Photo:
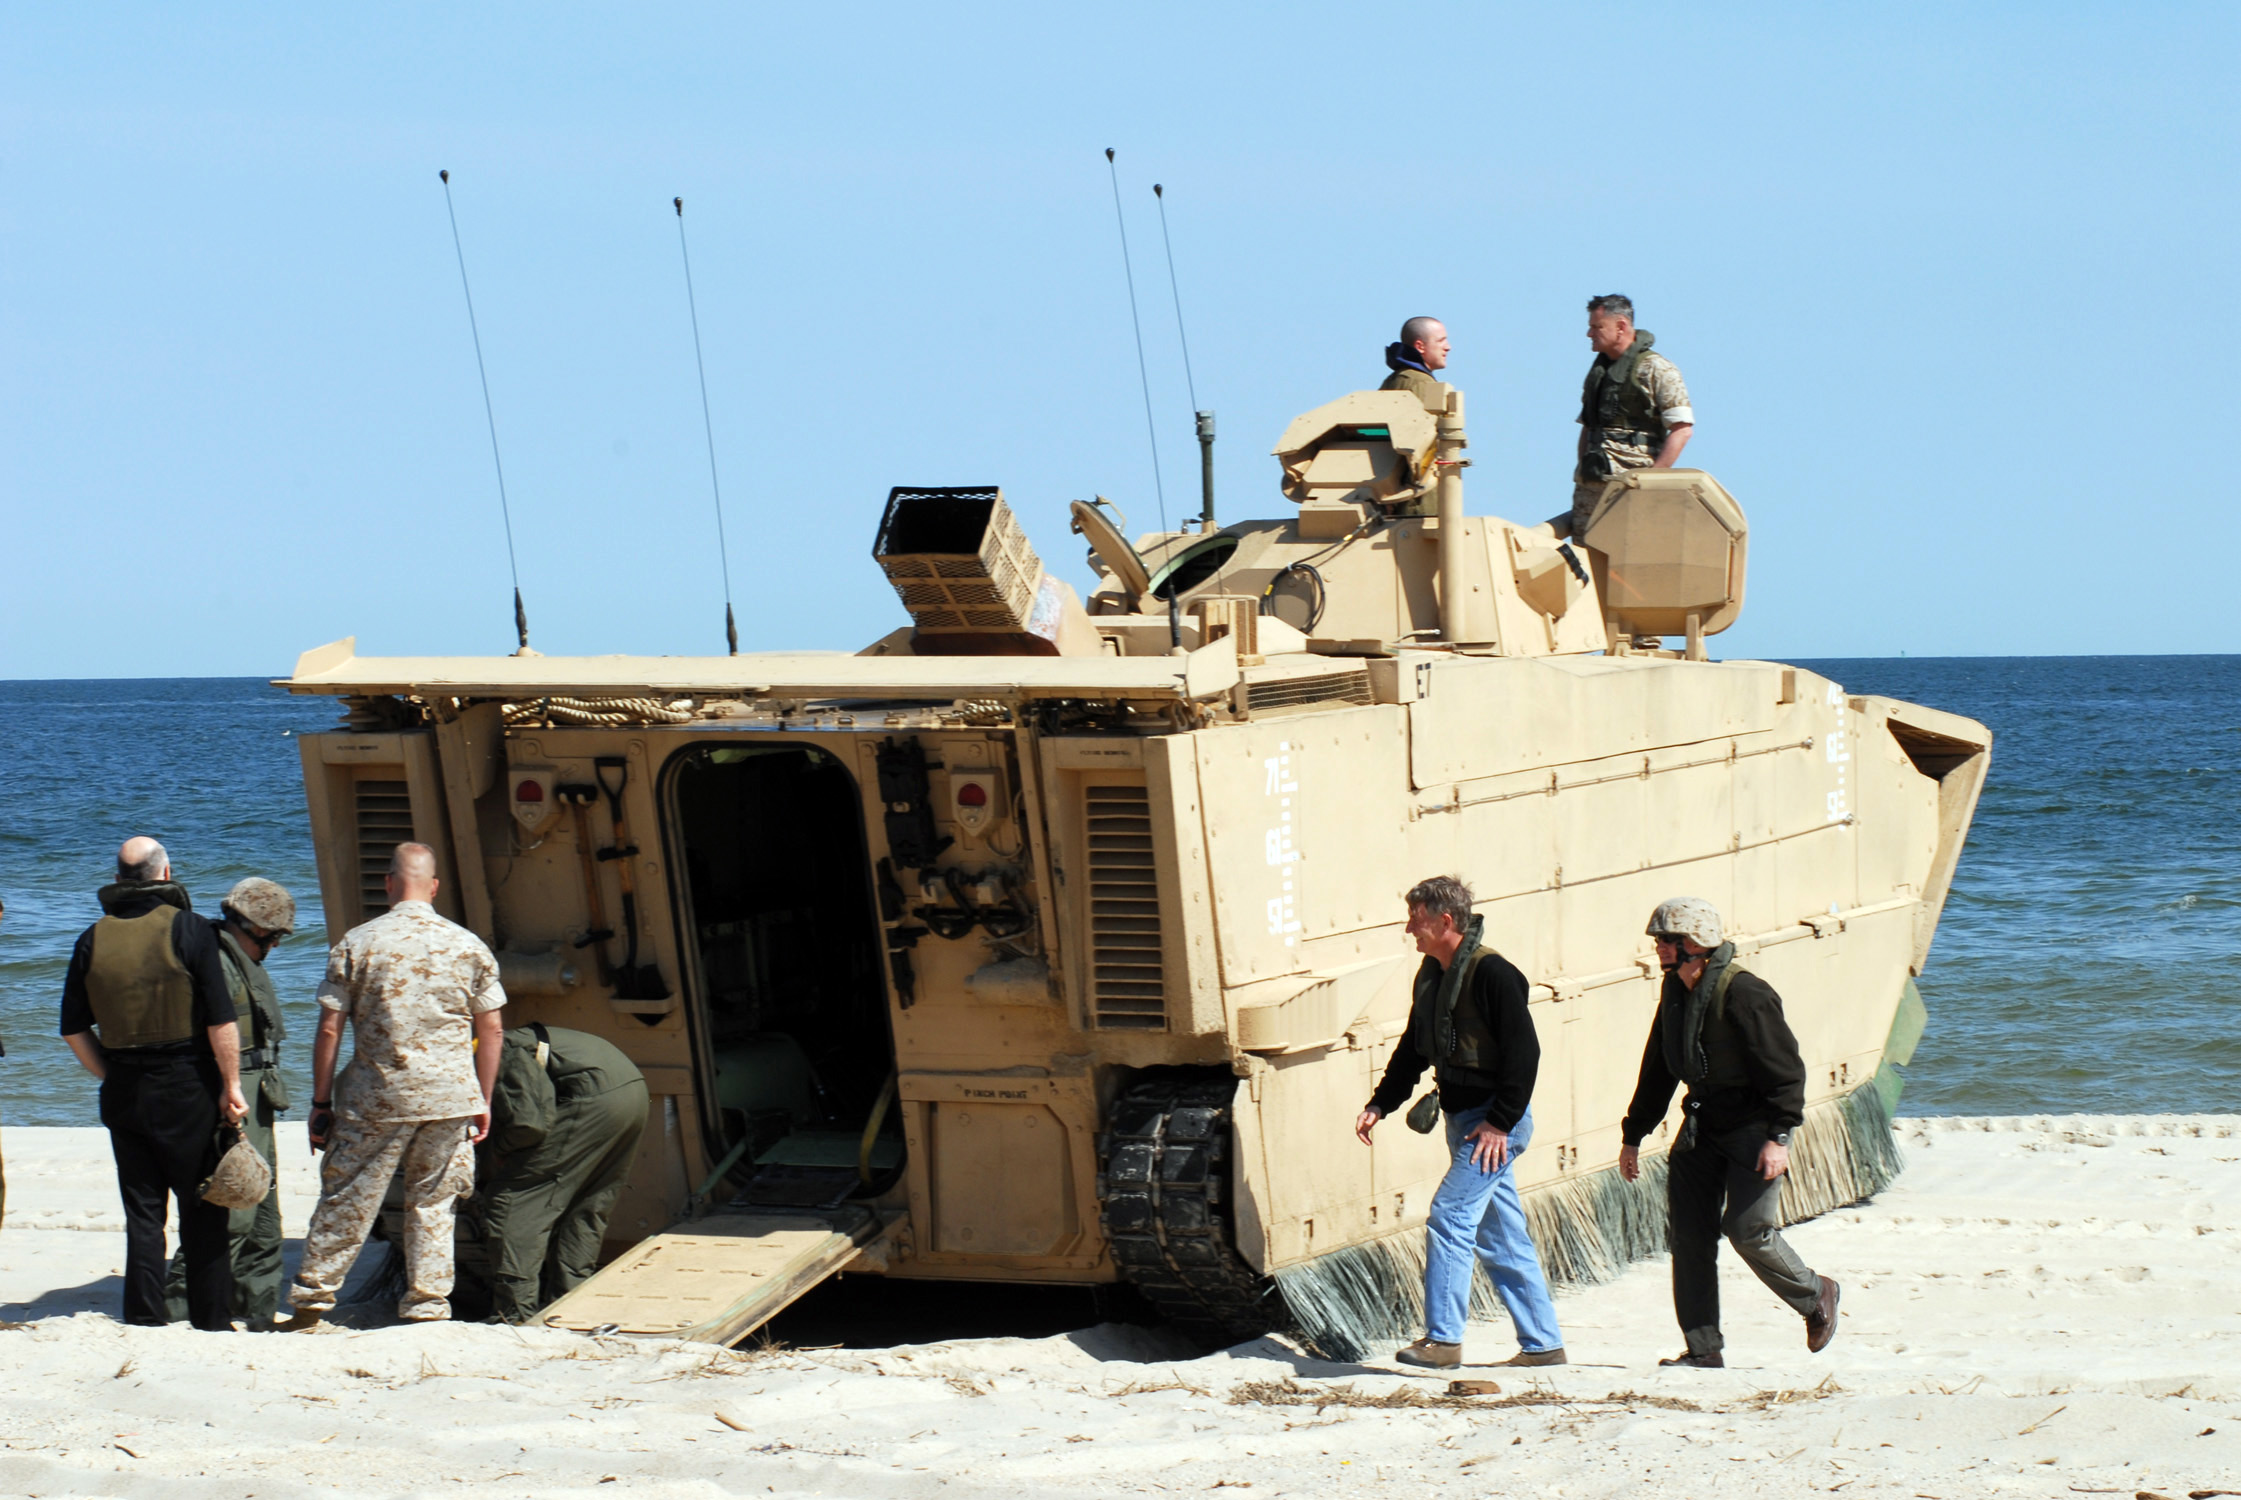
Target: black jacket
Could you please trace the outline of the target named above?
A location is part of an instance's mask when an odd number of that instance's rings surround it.
[[[145,1058],[209,1056],[207,1028],[238,1019],[224,974],[217,938],[210,923],[193,915],[183,890],[170,883],[150,883],[142,890],[109,888],[105,914],[126,918],[138,917],[166,904],[179,906],[187,914],[173,926],[173,949],[188,972],[194,995],[194,1021],[197,1031],[192,1039],[167,1046],[138,1049]],[[85,977],[91,960],[93,927],[89,926],[78,938],[65,973],[59,1032],[63,1037],[92,1031],[95,1023]]]
[[[1692,1088],[1685,1107],[1698,1118],[1700,1130],[1716,1135],[1747,1125],[1762,1125],[1771,1137],[1794,1129],[1803,1120],[1805,1068],[1797,1042],[1784,1017],[1780,997],[1763,979],[1748,971],[1737,971],[1726,993],[1724,1035],[1716,1038],[1707,1030],[1706,1045],[1732,1048],[1747,1084]],[[1642,1059],[1637,1089],[1621,1126],[1624,1143],[1637,1146],[1661,1122],[1679,1081],[1666,1063],[1659,1023],[1666,1008],[1685,1004],[1688,992],[1676,975],[1668,973]]]
[[[1530,1104],[1541,1052],[1529,1010],[1529,985],[1523,973],[1498,954],[1485,951],[1459,1004],[1477,1005],[1498,1045],[1498,1063],[1492,1074],[1461,1077],[1442,1075],[1438,1078],[1441,1106],[1448,1114],[1486,1106],[1488,1122],[1505,1133],[1513,1128]],[[1389,1116],[1404,1107],[1430,1061],[1416,1044],[1418,1011],[1433,1001],[1438,985],[1417,983],[1409,1027],[1401,1037],[1369,1105]],[[1441,972],[1435,960],[1427,956],[1418,977]]]

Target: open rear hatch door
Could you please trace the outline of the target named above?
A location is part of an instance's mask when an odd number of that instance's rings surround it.
[[[731,1345],[839,1271],[887,1227],[879,1214],[859,1204],[829,1208],[769,1207],[735,1208],[687,1222],[641,1242],[544,1310],[539,1319],[545,1325],[585,1332],[603,1330]]]

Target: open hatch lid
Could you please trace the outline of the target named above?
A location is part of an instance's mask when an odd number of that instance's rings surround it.
[[[538,1315],[544,1325],[584,1332],[607,1329],[625,1334],[671,1337],[730,1346],[844,1267],[884,1226],[879,1214],[856,1204],[827,1210],[794,1208],[733,1210],[690,1221],[640,1242]]]

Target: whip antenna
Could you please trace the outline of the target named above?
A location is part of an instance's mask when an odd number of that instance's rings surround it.
[[[738,656],[738,637],[733,611],[728,569],[728,546],[725,539],[724,522],[704,367],[683,217],[682,198],[672,198],[678,221],[679,235],[699,379],[711,473],[711,483],[719,541],[719,555],[725,594],[726,636],[730,655]]]
[[[1186,380],[1196,421],[1196,431],[1202,457],[1202,499],[1201,534],[1213,532],[1215,523],[1213,464],[1213,445],[1215,434],[1214,412],[1198,406],[1179,291],[1179,281],[1176,274],[1164,205],[1163,185],[1155,182],[1153,189],[1159,208],[1159,215],[1186,374]]]
[[[1158,206],[1165,256],[1170,275],[1171,289],[1178,325],[1178,332],[1185,366],[1187,387],[1194,411],[1198,410],[1184,319],[1179,296],[1179,282],[1176,274],[1165,208],[1163,185],[1155,182],[1153,189]]]
[[[1147,421],[1147,433],[1150,445],[1162,532],[1167,530],[1163,481],[1160,470],[1156,434],[1136,297],[1117,180],[1114,148],[1105,150],[1111,179],[1129,298]]]
[[[448,168],[438,172],[444,189],[447,211],[462,279],[462,283],[485,404],[501,505],[501,511],[513,588],[514,615],[520,652],[528,652],[529,634],[520,586],[501,459],[486,371],[450,189]]]

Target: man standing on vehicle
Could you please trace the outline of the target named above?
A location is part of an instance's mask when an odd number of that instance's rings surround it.
[[[1669,1231],[1674,1302],[1688,1348],[1660,1364],[1719,1369],[1724,1365],[1716,1256],[1722,1233],[1760,1280],[1805,1319],[1808,1350],[1818,1353],[1835,1337],[1839,1284],[1806,1268],[1780,1234],[1779,1180],[1788,1169],[1791,1134],[1803,1121],[1805,1065],[1775,990],[1738,963],[1716,908],[1698,897],[1668,899],[1653,912],[1647,929],[1666,977],[1640,1068],[1638,1088],[1622,1124],[1621,1174],[1629,1183],[1640,1177],[1639,1144],[1662,1120],[1677,1082],[1687,1086],[1684,1124],[1668,1156]]]
[[[1521,1351],[1504,1363],[1518,1367],[1567,1364],[1556,1313],[1527,1223],[1512,1169],[1531,1137],[1530,1100],[1541,1054],[1528,1007],[1529,985],[1521,972],[1483,943],[1483,918],[1472,913],[1473,893],[1457,878],[1442,875],[1422,882],[1407,892],[1408,932],[1424,959],[1415,980],[1411,1017],[1374,1095],[1357,1120],[1357,1138],[1368,1145],[1377,1122],[1404,1103],[1427,1065],[1433,1067],[1451,1164],[1430,1204],[1426,1272],[1426,1336],[1396,1354],[1401,1363],[1434,1368],[1458,1367],[1470,1297],[1474,1247],[1514,1323]],[[1410,1127],[1429,1133],[1435,1119],[1430,1095],[1409,1114]]]
[[[239,1124],[246,1142],[273,1168],[274,1182],[264,1202],[252,1208],[228,1210],[227,1238],[233,1279],[232,1314],[253,1330],[270,1327],[276,1316],[283,1271],[283,1234],[274,1125],[290,1103],[280,1068],[279,1045],[284,1036],[280,1002],[263,961],[294,928],[295,906],[290,892],[273,881],[251,876],[237,883],[222,902],[220,921],[211,924],[241,1035],[239,1074],[249,1112]],[[167,1305],[172,1322],[187,1318],[184,1256],[174,1253],[169,1270]]]
[[[1405,320],[1398,340],[1386,347],[1385,360],[1391,373],[1378,388],[1385,391],[1406,391],[1418,397],[1429,411],[1444,411],[1445,401],[1438,374],[1449,363],[1449,334],[1440,320],[1423,315]]]
[[[204,1331],[231,1331],[226,1209],[202,1200],[199,1187],[218,1162],[218,1122],[237,1123],[246,1112],[238,1075],[239,1033],[211,924],[194,916],[187,892],[173,880],[166,850],[153,838],[135,837],[119,848],[116,882],[97,893],[105,915],[78,938],[65,975],[60,1032],[85,1069],[101,1080],[100,1119],[110,1132],[128,1238],[122,1312],[128,1325],[165,1324],[165,1228],[169,1199],[177,1198],[187,1307],[193,1326]]]
[[[1694,415],[1681,373],[1664,355],[1654,352],[1654,334],[1635,328],[1633,303],[1624,295],[1610,294],[1590,299],[1587,337],[1597,355],[1584,381],[1570,536],[1580,539],[1610,477],[1630,469],[1674,467],[1693,433]]]
[[[506,1323],[524,1323],[543,1306],[581,1285],[597,1269],[605,1228],[632,1166],[649,1111],[650,1097],[641,1072],[619,1049],[603,1038],[577,1030],[533,1024],[507,1031],[492,1101],[491,1127],[478,1172],[478,1193],[492,1262],[493,1316]]]
[[[445,1321],[454,1272],[455,1204],[474,1183],[474,1147],[489,1131],[489,1101],[503,1040],[500,1010],[505,1003],[495,959],[480,938],[438,915],[431,904],[438,888],[433,850],[422,843],[398,845],[385,880],[390,910],[352,930],[332,948],[319,999],[323,1011],[314,1047],[310,1142],[326,1150],[321,1183],[284,1329],[310,1328],[330,1311],[401,1163],[405,1188],[403,1244],[407,1283],[397,1311],[406,1322]],[[345,1020],[353,1029],[353,1057],[338,1079],[335,1067]]]

